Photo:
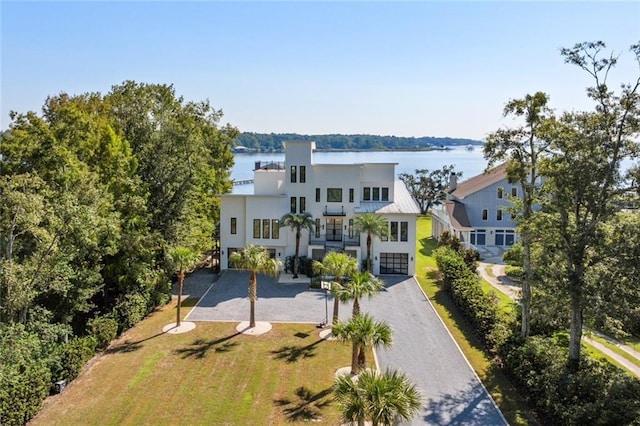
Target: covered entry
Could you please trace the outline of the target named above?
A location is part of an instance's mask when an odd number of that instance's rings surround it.
[[[380,274],[395,274],[408,275],[408,253],[380,253]]]

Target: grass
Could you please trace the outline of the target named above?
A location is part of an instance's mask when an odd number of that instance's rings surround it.
[[[431,236],[431,217],[419,217],[417,226],[418,252],[416,263],[416,273],[419,283],[458,344],[462,351],[497,404],[507,420],[512,425],[520,425],[537,424],[535,417],[524,399],[499,367],[495,364],[484,350],[479,340],[475,336],[471,327],[445,292],[440,289],[437,284],[438,274],[436,262],[431,253],[436,248],[436,242]]]
[[[173,335],[161,333],[162,327],[175,320],[175,302],[151,315],[112,344],[107,351],[90,362],[83,372],[62,394],[50,398],[31,425],[65,425],[72,424],[95,425],[184,424],[301,424],[320,419],[327,424],[340,424],[340,413],[332,398],[331,389],[335,370],[350,364],[351,348],[348,344],[321,340],[314,324],[274,324],[270,332],[261,336],[246,336],[235,332],[236,323],[199,322],[195,330],[188,333]],[[187,298],[182,307],[194,306],[195,300]]]
[[[633,349],[638,352],[640,352],[640,337],[633,336],[621,340],[622,342]]]
[[[491,278],[495,278],[495,276],[493,270],[493,265],[488,265],[485,267],[485,271],[489,277],[490,276]]]
[[[500,291],[496,290],[490,283],[483,279],[481,279],[482,290],[486,293],[494,293],[498,300],[498,304],[502,311],[508,313],[514,311],[516,307],[516,303],[505,294]]]
[[[626,359],[640,368],[640,360],[639,360],[630,354],[618,347],[617,345],[613,344],[607,340],[594,334],[590,334],[589,337],[605,346],[612,351]]]

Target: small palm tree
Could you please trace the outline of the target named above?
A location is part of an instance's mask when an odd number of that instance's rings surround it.
[[[296,240],[293,273],[293,278],[298,278],[299,258],[299,248],[301,236],[301,231],[304,229],[313,230],[315,225],[312,215],[309,213],[306,212],[302,213],[288,213],[283,216],[280,221],[282,226],[287,226],[296,233]]]
[[[342,411],[344,420],[351,422],[357,421],[359,425],[364,425],[366,420],[371,421],[373,426],[382,425],[393,425],[402,420],[408,421],[415,417],[422,404],[422,396],[416,387],[403,373],[393,370],[386,370],[385,372],[365,371],[358,376],[357,380],[348,375],[339,376],[334,382],[333,391],[338,404]]]
[[[172,268],[178,275],[178,292],[177,311],[176,326],[181,326],[181,301],[182,297],[184,280],[186,271],[192,269],[196,264],[199,258],[198,253],[186,247],[180,246],[175,248],[168,253],[169,262]]]
[[[250,316],[249,327],[254,328],[256,324],[255,319],[255,303],[257,299],[257,274],[260,273],[277,276],[280,266],[280,262],[275,259],[271,259],[266,248],[259,246],[249,245],[239,251],[231,254],[230,259],[236,268],[250,271],[249,290],[248,292],[250,304]]]
[[[355,316],[360,313],[360,302],[361,298],[366,296],[370,298],[381,291],[384,287],[383,281],[366,271],[361,272],[357,272],[352,275],[350,282],[342,287],[340,291],[339,297],[344,300],[353,300],[353,308],[352,315]]]
[[[339,302],[349,300],[344,297],[341,298],[341,294],[346,297],[347,293],[343,291],[343,277],[354,275],[358,269],[358,263],[356,259],[344,253],[336,252],[330,252],[323,258],[322,262],[314,262],[314,268],[323,274],[334,276],[334,280],[331,286],[331,291],[334,297],[332,325],[338,321],[339,311]]]
[[[386,236],[388,232],[388,222],[380,215],[372,213],[363,213],[357,215],[354,221],[354,226],[357,232],[366,233],[367,235],[367,260],[366,258],[367,271],[372,272],[372,262],[371,258],[372,246],[372,237],[379,237]]]
[[[373,317],[365,313],[353,317],[347,321],[342,322],[340,321],[333,325],[332,334],[340,341],[353,343],[352,352],[351,374],[356,376],[362,368],[366,367],[366,351],[371,348],[375,348],[381,346],[386,347],[390,347],[392,342],[392,331],[389,325],[384,321],[376,321]]]

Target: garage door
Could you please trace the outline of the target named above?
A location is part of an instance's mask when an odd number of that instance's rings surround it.
[[[408,253],[380,253],[380,274],[395,274],[408,275]]]

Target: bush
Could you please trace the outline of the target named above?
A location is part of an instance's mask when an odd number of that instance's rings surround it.
[[[111,315],[107,315],[105,316],[95,317],[88,322],[89,333],[96,339],[97,347],[99,349],[105,349],[113,339],[117,336],[118,328],[118,321]]]
[[[524,250],[522,244],[515,244],[503,253],[503,261],[509,265],[514,266],[523,266],[524,262]]]
[[[118,332],[121,332],[131,327],[141,321],[147,314],[149,312],[147,299],[142,294],[136,293],[130,293],[125,295],[123,299],[114,308],[118,323]]]
[[[26,424],[40,409],[44,400],[49,393],[51,382],[51,374],[44,360],[39,360],[26,365],[1,365],[0,370],[0,424],[4,426],[20,426]]]
[[[57,359],[57,366],[52,370],[54,382],[63,379],[69,381],[75,379],[85,364],[95,353],[97,345],[96,337],[89,336],[88,337],[74,338],[66,343],[61,344],[56,350],[55,356]]]
[[[524,270],[523,267],[519,266],[506,266],[505,269],[505,274],[509,277],[515,280],[519,280],[523,278],[524,274]]]

